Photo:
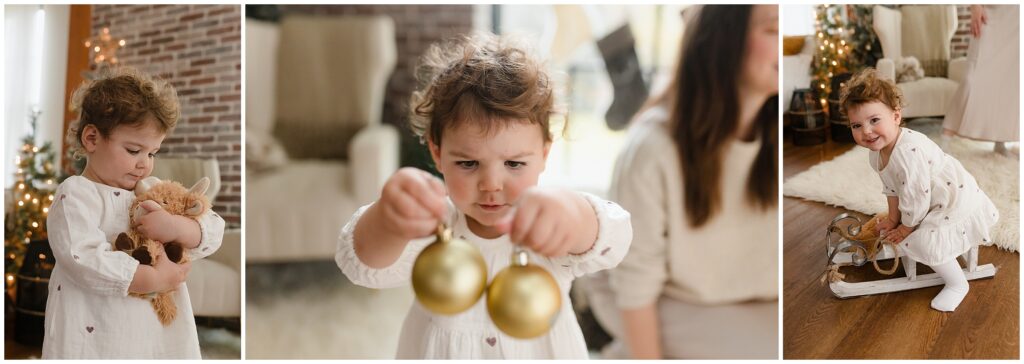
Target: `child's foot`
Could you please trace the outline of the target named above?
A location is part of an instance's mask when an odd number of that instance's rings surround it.
[[[934,271],[940,275],[945,281],[945,286],[941,291],[931,302],[931,307],[939,311],[947,312],[951,312],[955,310],[965,297],[969,290],[969,284],[958,262],[955,259],[950,262],[932,267]]]

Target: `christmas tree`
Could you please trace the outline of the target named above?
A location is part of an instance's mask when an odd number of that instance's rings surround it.
[[[881,48],[877,37],[872,28],[872,5],[820,5],[816,7],[815,36],[817,47],[812,66],[814,71],[811,85],[817,94],[824,110],[828,110],[828,100],[839,100],[839,90],[833,90],[831,81],[834,76],[843,73],[855,73],[866,67],[873,67],[882,56]]]
[[[14,275],[21,266],[28,243],[32,240],[46,239],[46,221],[50,206],[54,198],[53,193],[57,182],[57,175],[54,161],[55,153],[50,142],[44,143],[41,147],[36,145],[35,137],[36,123],[40,112],[34,109],[30,116],[31,129],[30,134],[23,138],[23,143],[15,159],[16,170],[14,183],[10,197],[11,211],[5,218],[5,265],[6,281],[9,286],[14,281]]]
[[[823,109],[828,110],[828,99],[837,99],[839,90],[832,90],[831,80],[834,75],[849,71],[849,58],[851,46],[847,41],[846,28],[843,19],[844,5],[818,5],[816,9],[815,36],[817,47],[812,65],[814,71],[811,85],[813,89],[819,96],[819,100]]]

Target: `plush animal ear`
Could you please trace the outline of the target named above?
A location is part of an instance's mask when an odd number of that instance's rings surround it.
[[[204,195],[210,184],[210,180],[208,177],[204,177],[198,181],[190,188],[189,193],[195,193],[200,195]]]
[[[202,201],[197,199],[193,203],[184,213],[188,216],[196,216],[200,215],[203,211],[204,206],[202,202]]]
[[[147,193],[152,187],[160,182],[159,178],[150,176],[138,182],[135,189],[135,195],[141,195]]]

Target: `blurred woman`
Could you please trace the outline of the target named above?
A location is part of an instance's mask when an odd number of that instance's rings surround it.
[[[687,26],[676,73],[671,85],[635,117],[627,144],[617,159],[610,196],[631,214],[634,231],[633,247],[618,268],[589,279],[587,290],[596,317],[616,341],[603,351],[607,357],[658,358],[745,358],[778,359],[778,272],[777,205],[778,187],[778,8],[775,4],[697,7]]]

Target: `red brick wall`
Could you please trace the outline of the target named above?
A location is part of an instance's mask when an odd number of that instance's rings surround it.
[[[958,26],[951,43],[951,58],[965,57],[967,53],[967,49],[971,38],[970,29],[971,14],[970,11],[970,5],[957,5]]]
[[[414,71],[419,58],[431,44],[458,34],[469,33],[472,29],[473,6],[469,5],[427,5],[423,6],[409,5],[294,5],[278,7],[282,16],[292,13],[303,14],[343,15],[386,15],[392,18],[395,24],[397,59],[396,68],[388,84],[382,116],[385,123],[396,125],[404,128],[408,120],[408,105],[409,99],[416,86]],[[403,128],[402,159],[404,165],[426,166],[410,160],[422,160],[425,153],[411,133]]]
[[[221,214],[231,228],[240,227],[241,197],[241,7],[237,5],[94,5],[92,12],[92,35],[98,35],[104,27],[109,27],[112,35],[126,40],[126,46],[118,52],[119,61],[168,80],[177,88],[181,105],[182,115],[177,127],[164,141],[160,156],[216,158],[220,164],[222,186],[214,205],[214,210]]]

